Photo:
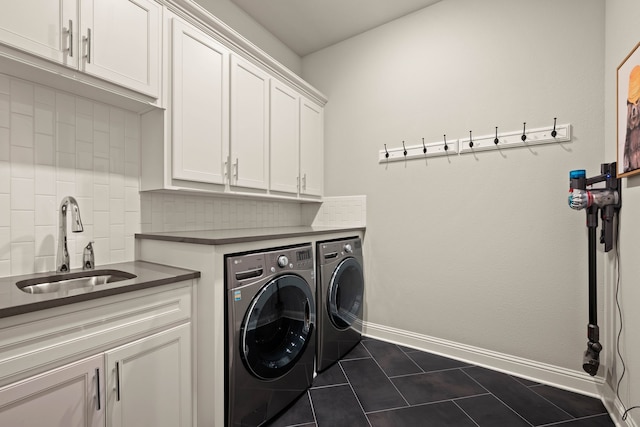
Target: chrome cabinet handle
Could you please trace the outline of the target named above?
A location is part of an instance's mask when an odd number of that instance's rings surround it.
[[[119,362],[116,362],[116,369],[115,367],[116,373],[116,401],[120,401],[120,373]]]
[[[239,167],[239,160],[237,157],[234,164],[234,176],[237,182],[238,177]]]
[[[97,411],[101,411],[101,405],[100,386],[100,372],[99,368],[95,369],[96,382],[96,386],[97,406]]]
[[[303,176],[302,181],[302,189],[305,190],[306,190],[306,172]]]
[[[87,53],[85,56],[87,59],[87,63],[91,63],[91,30],[89,27],[87,30],[87,36],[83,38],[87,45]]]
[[[67,33],[69,34],[69,46],[67,50],[69,51],[69,57],[73,57],[73,21],[71,20],[69,20],[69,25]]]

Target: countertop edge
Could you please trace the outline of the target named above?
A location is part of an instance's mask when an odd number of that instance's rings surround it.
[[[196,244],[207,245],[220,245],[270,240],[284,238],[292,238],[313,235],[317,235],[337,233],[366,231],[366,227],[362,226],[356,226],[352,227],[317,229],[290,231],[285,229],[267,234],[257,234],[241,236],[235,236],[212,238],[185,236],[181,236],[179,231],[173,232],[169,234],[141,233],[134,234],[135,239],[159,240],[166,241]],[[247,230],[243,228],[243,233]],[[228,230],[220,230],[225,232]]]

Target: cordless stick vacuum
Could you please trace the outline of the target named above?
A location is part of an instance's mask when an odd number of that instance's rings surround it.
[[[599,354],[602,349],[599,339],[599,328],[597,324],[597,289],[596,266],[596,229],[598,225],[598,211],[600,211],[603,224],[601,230],[600,243],[604,245],[605,253],[613,248],[614,234],[614,217],[621,207],[620,184],[620,179],[616,177],[616,162],[601,165],[601,174],[587,179],[585,170],[574,170],[570,172],[570,192],[568,200],[570,208],[577,210],[586,209],[586,223],[588,230],[589,305],[588,343],[583,359],[583,369],[592,376],[596,376],[599,366]],[[586,188],[595,184],[605,182],[605,187],[596,189]]]

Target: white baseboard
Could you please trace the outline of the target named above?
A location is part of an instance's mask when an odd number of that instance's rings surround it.
[[[624,406],[610,385],[607,383],[604,388],[602,400],[607,410],[611,416],[617,427],[639,427],[633,418],[634,414],[630,413],[626,420],[622,420],[622,415],[624,412]],[[640,410],[635,410],[637,414]]]
[[[433,353],[516,376],[570,391],[603,399],[605,383],[602,377],[592,377],[582,371],[568,369],[527,359],[433,337],[368,322],[363,322],[363,334],[370,337]]]

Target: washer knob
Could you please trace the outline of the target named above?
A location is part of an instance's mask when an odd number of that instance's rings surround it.
[[[344,247],[345,252],[348,253],[352,253],[353,251],[351,244],[345,244]]]
[[[277,260],[277,262],[278,266],[282,268],[286,267],[289,263],[288,257],[284,255],[280,255]]]

